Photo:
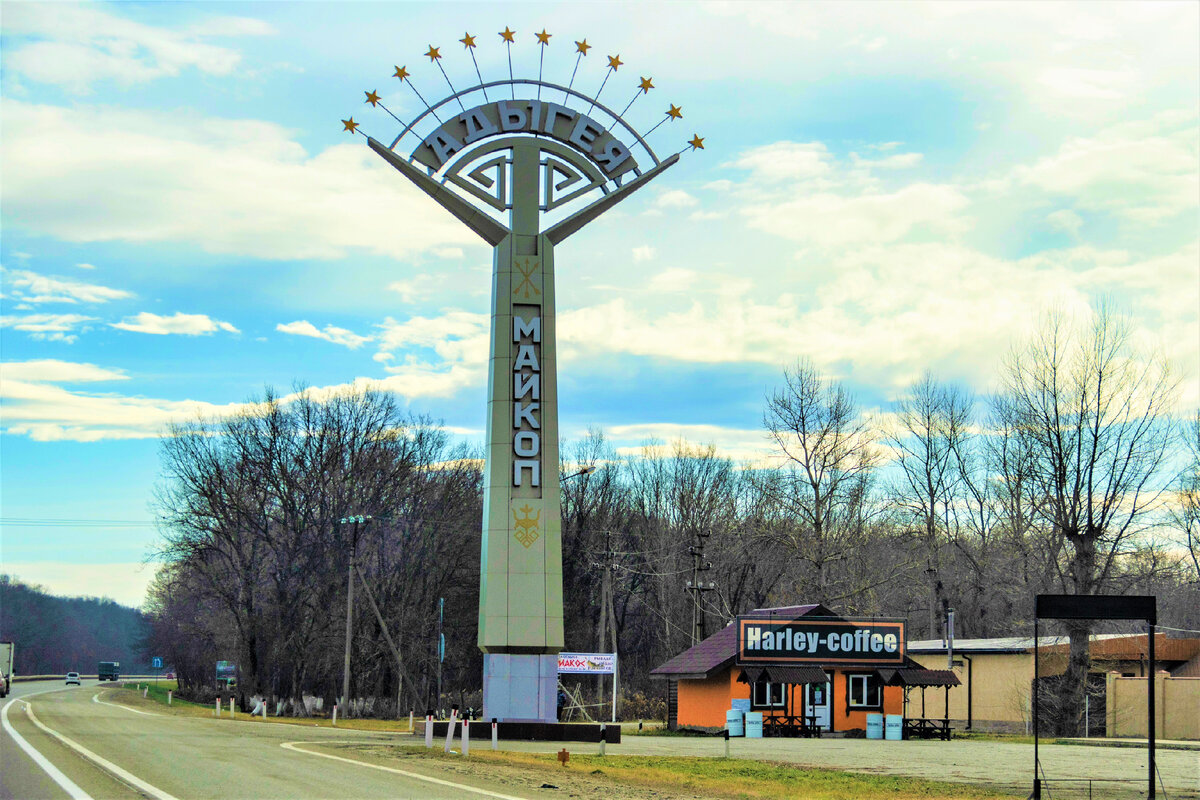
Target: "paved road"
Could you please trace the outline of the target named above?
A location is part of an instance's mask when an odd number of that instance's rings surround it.
[[[286,742],[394,742],[398,735],[176,717],[141,713],[102,701],[108,691],[87,680],[83,687],[65,689],[60,682],[17,683],[14,693],[0,705],[8,722],[0,739],[0,799],[77,798],[188,800],[204,798],[293,798],[303,800],[322,798],[521,798],[522,791],[467,777],[439,773],[433,766],[404,764],[404,770],[384,771],[283,747]],[[12,736],[13,731],[46,760],[57,781]],[[40,724],[70,741],[66,743],[38,726],[28,713],[29,706]],[[419,780],[417,772],[433,780]]]

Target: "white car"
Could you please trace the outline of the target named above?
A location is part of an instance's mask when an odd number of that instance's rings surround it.
[[[80,675],[76,672],[70,672],[66,674],[66,685],[74,684],[77,685],[81,685]]]

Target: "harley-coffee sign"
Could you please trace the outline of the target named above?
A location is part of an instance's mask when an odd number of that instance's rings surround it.
[[[811,619],[775,619],[763,617],[739,617],[737,621],[738,631],[738,664],[775,663],[791,663],[903,665],[905,657],[904,622],[899,620]]]

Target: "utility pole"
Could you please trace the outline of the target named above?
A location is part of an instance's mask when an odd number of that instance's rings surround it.
[[[344,664],[342,694],[343,714],[349,701],[350,683],[353,611],[354,585],[354,568],[356,557],[357,537],[359,524],[369,523],[373,518],[368,515],[358,515],[342,518],[339,522],[340,526],[352,521],[354,525],[351,538],[348,571]]]
[[[693,578],[687,582],[686,590],[693,595],[692,646],[705,639],[705,616],[702,606],[702,596],[703,592],[716,590],[716,584],[711,581],[706,583],[700,580],[700,573],[711,570],[712,566],[711,562],[703,562],[703,546],[708,534],[697,532],[697,544],[689,547],[689,553],[693,559]]]
[[[445,651],[445,642],[443,630],[444,604],[444,598],[439,598],[438,604],[437,651],[438,660],[437,669],[437,695],[435,701],[435,707],[440,709],[440,703],[442,691],[442,674]]]

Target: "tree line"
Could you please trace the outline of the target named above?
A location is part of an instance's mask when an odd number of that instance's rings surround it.
[[[1035,594],[1157,593],[1163,624],[1200,629],[1200,427],[1175,416],[1177,382],[1164,358],[1141,351],[1122,317],[1102,311],[1082,326],[1055,314],[1004,362],[996,391],[979,398],[925,374],[908,387],[891,415],[865,415],[851,391],[804,359],[785,370],[781,385],[766,398],[762,423],[773,454],[768,461],[739,465],[709,446],[651,442],[635,455],[619,455],[600,429],[562,447],[562,524],[566,650],[619,652],[626,691],[662,692],[648,681],[648,671],[753,607],[820,602],[842,614],[906,617],[909,639],[939,638],[945,607],[955,608],[958,637],[1029,635]],[[241,415],[177,425],[162,443],[164,474],[158,498],[164,564],[147,600],[154,646],[171,657],[183,687],[211,687],[215,659],[238,662],[243,691],[287,698],[306,692],[333,700],[341,691],[347,586],[356,574],[351,695],[420,710],[437,704],[439,598],[445,598],[443,688],[454,693],[478,690],[482,661],[475,644],[482,502],[482,451],[452,442],[439,424],[404,412],[393,395],[365,389],[324,398],[303,390],[287,403],[270,393]],[[1065,691],[1082,698],[1090,624],[1073,622]],[[339,522],[361,514],[373,519],[358,525]]]

